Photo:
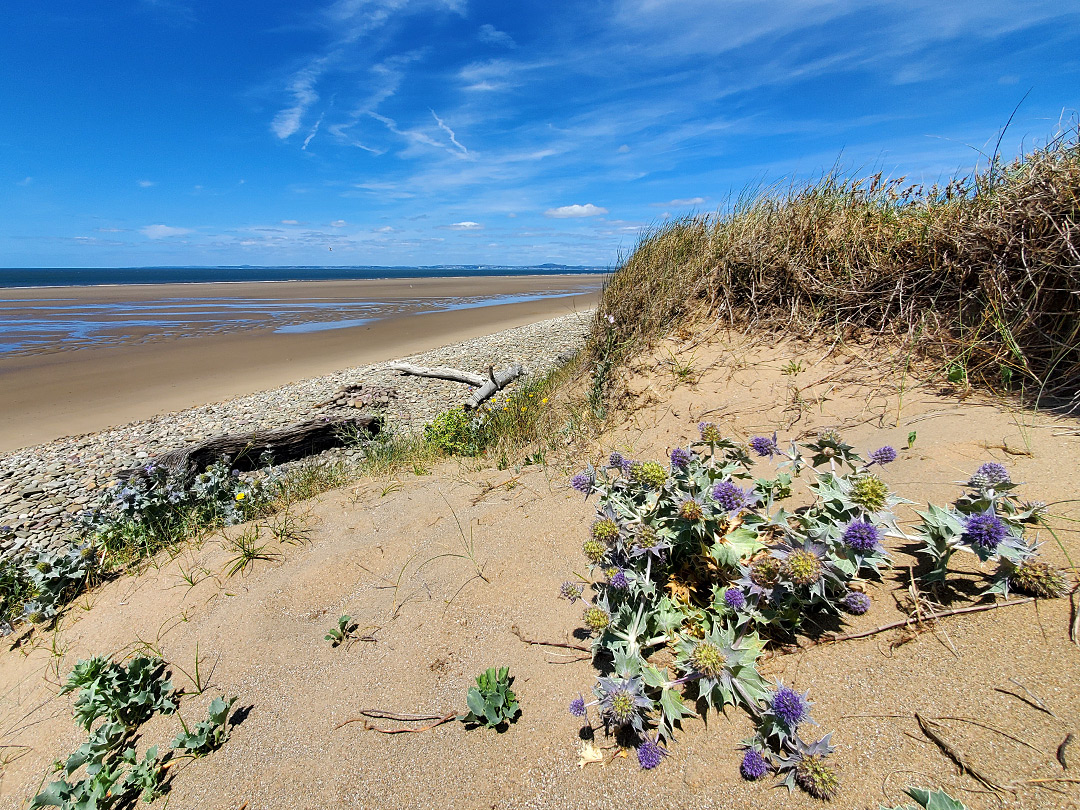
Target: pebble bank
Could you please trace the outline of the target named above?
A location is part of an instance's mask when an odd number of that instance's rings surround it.
[[[341,389],[352,384],[396,390],[385,416],[390,429],[419,428],[437,414],[463,402],[471,389],[458,383],[401,375],[385,363],[353,368],[221,402],[165,414],[81,436],[70,437],[0,455],[0,553],[9,554],[24,549],[61,549],[71,541],[74,516],[94,503],[115,480],[115,472],[144,462],[161,453],[222,434],[276,428],[337,412],[345,406],[339,402],[327,405]],[[542,374],[582,346],[593,311],[586,310],[401,358],[416,365],[446,366],[483,374],[490,364],[501,369],[517,361],[532,375]],[[339,452],[357,454],[363,451],[352,449]]]

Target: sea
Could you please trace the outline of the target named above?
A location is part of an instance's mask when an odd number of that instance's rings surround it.
[[[601,289],[608,268],[548,264],[532,266],[446,265],[419,267],[176,267],[0,269],[0,357],[122,345],[170,337],[186,338],[256,329],[282,334],[315,332],[356,327],[384,318],[570,297]],[[140,286],[138,296],[115,297],[109,290],[127,286],[235,282],[323,281],[495,277],[522,277],[520,288],[512,293],[494,291],[458,296],[433,295],[418,283],[415,294],[384,300],[376,298],[324,297],[316,290],[300,295],[279,295],[271,282],[257,295],[244,295],[248,287],[168,287],[157,294],[152,287]],[[530,285],[527,276],[566,276],[566,283]]]
[[[604,274],[612,272],[611,267],[574,266],[555,264],[541,264],[530,266],[474,265],[392,266],[214,266],[186,267],[182,266],[95,268],[0,268],[0,287],[40,287],[231,282],[402,279],[418,279],[440,277],[476,277],[537,275]]]

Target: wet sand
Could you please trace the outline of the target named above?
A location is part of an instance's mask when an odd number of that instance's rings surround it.
[[[66,299],[66,304],[90,308],[127,305],[162,298],[225,297],[243,299],[248,310],[233,313],[244,325],[236,331],[156,328],[140,335],[123,334],[117,342],[71,348],[62,344],[47,345],[38,353],[0,356],[0,453],[72,435],[78,435],[172,411],[268,389],[341,369],[383,361],[594,306],[600,279],[595,276],[536,276],[408,280],[206,284],[2,290],[3,299],[24,301]],[[390,316],[356,326],[308,332],[274,332],[281,323],[265,319],[266,301],[341,301],[341,308],[327,308],[314,320],[349,319],[349,305],[359,301],[381,301]],[[506,304],[445,311],[424,311],[431,302],[473,296],[514,296],[555,291],[581,294]]]

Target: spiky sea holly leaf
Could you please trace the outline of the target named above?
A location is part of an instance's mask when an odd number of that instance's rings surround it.
[[[668,681],[667,675],[657,667],[649,664],[642,669],[642,678],[646,685],[653,688],[659,688]]]
[[[662,723],[666,727],[668,736],[673,735],[675,724],[683,718],[698,715],[684,701],[682,697],[675,689],[665,687],[662,691],[660,701]]]

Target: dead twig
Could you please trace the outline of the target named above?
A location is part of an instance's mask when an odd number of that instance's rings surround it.
[[[387,734],[408,733],[416,733],[430,730],[457,718],[457,714],[435,715],[404,714],[374,709],[367,709],[360,712],[360,716],[348,719],[337,725],[334,730],[354,722],[362,722],[365,729]],[[366,718],[388,719],[409,722],[430,721],[434,722],[420,728],[402,727],[387,729],[377,727],[370,724]]]
[[[510,631],[515,634],[521,641],[530,645],[538,645],[577,650],[585,652],[591,652],[591,648],[583,645],[577,645],[560,642],[553,642],[527,638],[517,625],[513,624]]]
[[[997,784],[983,774],[965,757],[948,743],[933,726],[941,728],[940,724],[925,718],[917,712],[913,715],[923,734],[935,744],[959,768],[960,772],[969,774],[987,788],[995,792],[1014,791]]]
[[[808,646],[815,646],[869,637],[880,633],[914,624],[920,624],[955,615],[968,614],[1006,607],[1027,604],[1035,601],[1034,596],[1021,599],[967,607],[932,613],[924,614],[921,622],[914,621],[914,617],[880,626],[871,630],[848,634],[826,636]]]
[[[952,721],[968,723],[991,731],[1001,735],[1011,740],[1032,750],[1042,753],[1040,749],[1033,745],[1023,740],[997,728],[972,719],[954,716],[939,716],[941,717],[929,718],[934,722],[943,721]]]

